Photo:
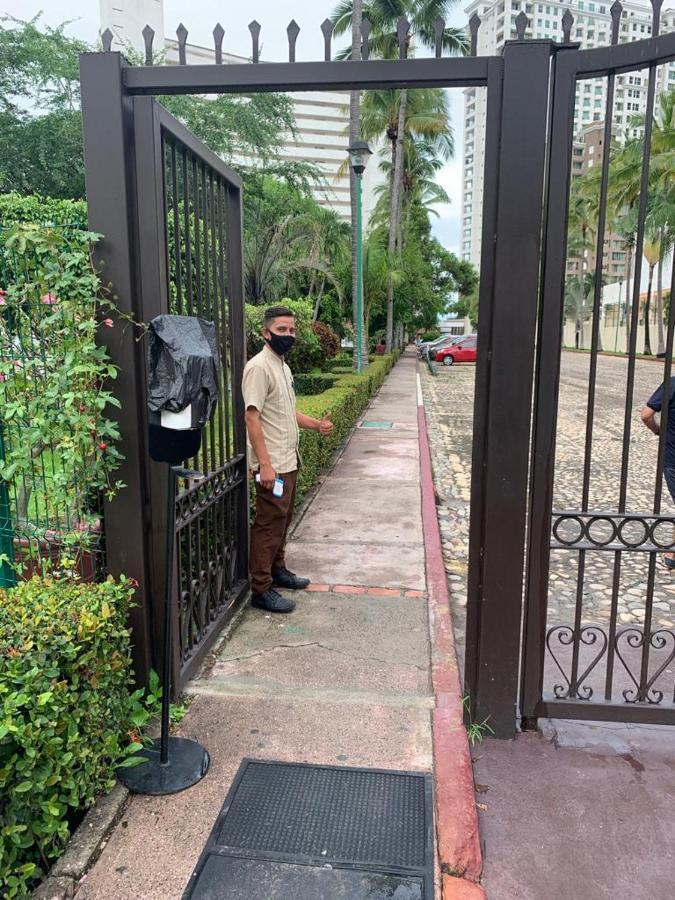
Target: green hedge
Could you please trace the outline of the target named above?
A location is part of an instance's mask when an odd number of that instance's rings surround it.
[[[124,578],[97,585],[35,577],[7,591],[0,591],[0,844],[0,896],[10,898],[26,896],[34,881],[62,851],[76,817],[93,803],[98,794],[112,785],[115,766],[141,747],[124,732],[143,724],[148,716],[133,713],[133,702],[140,692],[129,694],[132,680],[128,618],[133,590],[132,583]]]
[[[312,431],[301,431],[300,442],[300,452],[302,463],[298,478],[297,501],[301,500],[314,483],[318,475],[328,464],[334,452],[338,448],[367,406],[372,396],[381,386],[400,354],[397,350],[392,354],[378,357],[376,361],[369,365],[362,374],[344,374],[332,388],[316,396],[298,398],[297,405],[298,410],[312,417],[321,418],[330,411],[335,428],[330,438],[325,438]]]
[[[296,394],[304,396],[317,395],[334,386],[339,377],[337,374],[321,372],[321,373],[314,372],[294,375],[294,383]]]
[[[331,373],[341,376],[355,373],[353,366],[349,365],[336,365],[331,368]]]
[[[322,364],[323,371],[332,372],[335,367],[353,367],[353,359],[351,355],[341,354],[331,359],[325,359]]]

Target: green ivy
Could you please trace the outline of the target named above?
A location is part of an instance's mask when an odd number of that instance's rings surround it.
[[[130,757],[141,748],[141,730],[151,714],[142,691],[131,692],[132,674],[128,619],[134,584],[123,577],[94,585],[68,580],[35,577],[7,591],[0,591],[0,824],[0,894],[6,898],[26,897],[31,884],[63,850],[75,814],[92,805],[98,794],[112,786],[115,766],[131,762]],[[152,706],[156,705],[158,691],[151,693]]]

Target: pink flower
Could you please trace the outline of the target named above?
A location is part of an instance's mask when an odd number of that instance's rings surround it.
[[[112,328],[114,327],[114,323],[112,318],[106,318],[103,322],[104,326],[108,328]]]
[[[2,306],[6,305],[5,297],[6,295],[6,291],[1,288],[0,289],[0,306]]]
[[[47,305],[54,305],[59,301],[55,294],[50,292],[43,295],[41,299],[42,304]]]

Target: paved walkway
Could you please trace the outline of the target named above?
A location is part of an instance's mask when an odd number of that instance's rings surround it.
[[[429,613],[425,593],[425,555],[422,523],[415,358],[411,354],[399,362],[378,394],[335,467],[296,526],[288,551],[291,569],[315,579],[310,590],[299,594],[297,610],[290,616],[275,616],[249,608],[231,638],[219,648],[211,672],[190,685],[194,698],[180,731],[201,741],[212,755],[209,775],[193,789],[169,798],[134,797],[100,858],[77,895],[98,900],[169,900],[180,897],[242,757],[428,771],[433,765],[432,717],[435,701],[432,683]]]

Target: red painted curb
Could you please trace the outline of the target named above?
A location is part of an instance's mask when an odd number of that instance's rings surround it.
[[[444,875],[443,879],[442,894],[443,900],[484,900],[487,896],[484,889],[479,885],[461,878]]]
[[[466,878],[471,882],[479,881],[482,869],[482,863],[471,758],[463,717],[462,693],[449,608],[449,600],[440,531],[437,518],[429,442],[423,405],[418,405],[418,420],[423,524],[432,652],[432,680],[436,702],[432,725],[435,768],[437,845],[441,872],[459,877],[450,882],[460,882],[456,889],[483,891],[475,885],[461,884]],[[481,896],[477,893],[447,894],[444,887],[443,897]]]

